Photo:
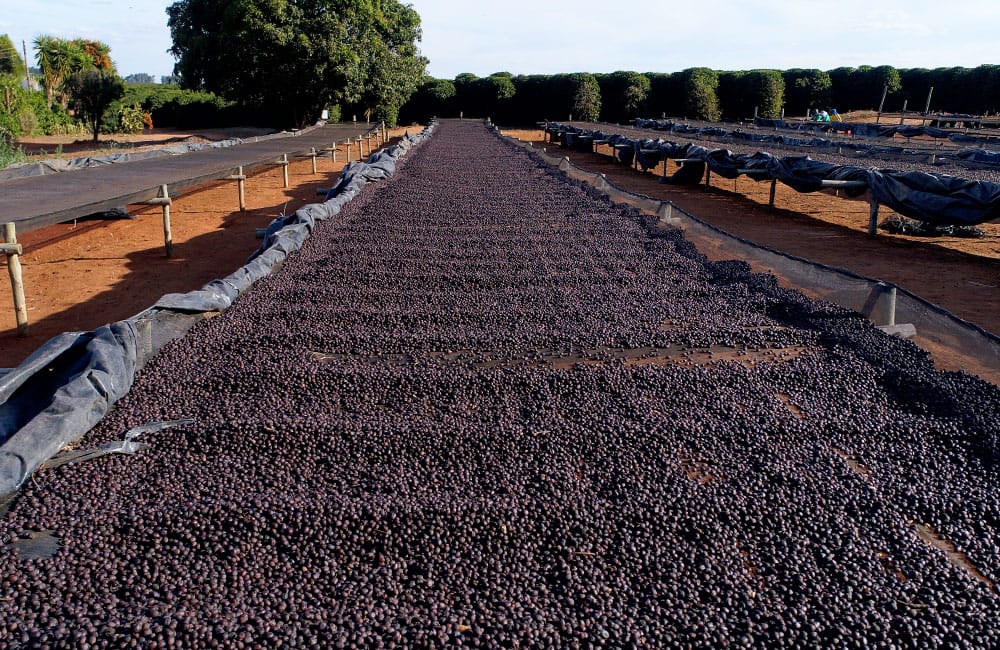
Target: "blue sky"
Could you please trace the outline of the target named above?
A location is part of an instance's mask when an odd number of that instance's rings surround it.
[[[656,0],[625,2],[570,0],[481,2],[454,0],[411,0],[423,21],[422,53],[430,59],[429,74],[449,79],[464,71],[483,76],[503,70],[516,74],[626,70],[671,72],[698,65],[727,70],[801,67],[826,69],[867,64],[909,67],[973,66],[1000,62],[996,34],[1000,32],[1000,2],[989,0],[878,2],[874,0],[838,0],[831,2],[772,0],[701,0],[697,3]],[[147,72],[157,77],[172,73],[173,59],[166,51],[171,44],[165,11],[171,0],[0,0],[0,33],[7,33],[19,48],[25,39],[32,58],[31,41],[38,35],[93,38],[108,43],[120,73]]]

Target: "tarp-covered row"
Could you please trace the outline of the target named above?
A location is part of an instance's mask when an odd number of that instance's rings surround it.
[[[801,192],[819,191],[827,180],[863,181],[873,200],[905,216],[937,225],[972,225],[1000,218],[1000,185],[990,182],[916,171],[910,172],[832,164],[801,156],[776,157],[769,153],[737,154],[725,149],[710,149],[691,143],[682,144],[661,139],[637,139],[619,134],[608,134],[598,130],[590,131],[564,124],[552,123],[547,128],[554,137],[561,137],[564,146],[589,148],[595,142],[603,142],[614,146],[616,159],[630,165],[634,161],[645,171],[668,159],[685,159],[684,167],[667,182],[682,184],[696,184],[702,176],[704,165],[713,173],[726,178],[736,178],[744,173],[758,180],[776,179]],[[845,191],[856,197],[865,193],[865,189],[854,188]]]
[[[858,155],[909,157],[914,156],[924,159],[929,158],[930,153],[902,146],[876,145],[860,140],[833,140],[815,135],[806,136],[731,129],[714,126],[696,126],[668,120],[652,120],[639,118],[634,122],[637,128],[675,133],[680,135],[716,137],[758,143],[769,143],[797,147],[822,148],[834,148],[853,151]],[[756,118],[755,125],[759,127],[790,130],[809,133],[850,132],[859,137],[889,137],[898,134],[908,137],[924,134],[940,138],[947,137],[954,142],[965,143],[987,142],[995,147],[1000,146],[1000,139],[989,139],[953,133],[927,127],[877,125],[868,123],[826,122],[789,122],[778,119]],[[1000,156],[997,152],[981,148],[960,149],[944,149],[933,153],[937,162],[974,162],[980,165],[1000,165]]]
[[[962,144],[978,144],[1000,146],[1000,139],[988,136],[973,135],[946,130],[932,126],[896,125],[856,122],[787,121],[783,119],[755,118],[755,125],[764,127],[815,132],[849,132],[860,137],[883,138],[891,138],[897,135],[907,138],[923,136],[939,139],[943,139]]]
[[[181,336],[197,322],[229,307],[236,298],[302,245],[318,222],[333,217],[370,182],[385,178],[394,173],[396,160],[433,133],[433,123],[417,136],[407,136],[398,144],[373,154],[366,162],[353,162],[346,166],[324,202],[303,207],[290,216],[278,218],[268,227],[263,244],[239,270],[190,293],[164,295],[155,305],[131,318],[87,332],[64,333],[48,341],[16,368],[0,376],[0,499],[12,494],[34,470],[68,444],[80,438],[102,418],[114,403],[129,392],[136,372],[166,343]]]
[[[243,140],[235,138],[209,143],[179,143],[148,151],[115,153],[103,156],[83,156],[67,159],[52,158],[35,162],[19,163],[0,170],[0,181],[21,178],[46,175],[100,166],[137,161],[182,154],[203,149],[227,147],[242,144]]]

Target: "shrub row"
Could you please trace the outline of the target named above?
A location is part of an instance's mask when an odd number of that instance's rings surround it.
[[[596,102],[601,122],[626,122],[638,116],[681,116],[694,119],[737,120],[754,116],[779,117],[783,109],[789,115],[804,115],[807,110],[837,108],[841,111],[877,109],[886,88],[885,110],[898,111],[906,101],[908,110],[923,111],[931,87],[935,88],[930,110],[981,115],[1000,111],[1000,65],[984,65],[973,68],[897,69],[892,66],[841,67],[828,71],[813,69],[718,71],[707,68],[694,68],[672,73],[620,71],[608,74],[513,75],[502,71],[481,79],[467,72],[451,80],[428,78],[399,113],[401,121],[423,121],[433,115],[490,117],[502,124],[528,124],[541,119],[565,120],[571,114],[580,119]],[[589,77],[597,81],[599,96],[588,87],[584,95],[589,101],[580,103],[581,87]]]

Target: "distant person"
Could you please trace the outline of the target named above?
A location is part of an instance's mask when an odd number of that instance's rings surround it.
[[[824,110],[820,112],[820,121],[826,122],[830,122],[831,120],[829,114]]]
[[[810,118],[812,121],[816,121],[818,122],[823,121],[823,117],[821,111],[817,110],[814,115]]]
[[[843,122],[842,116],[838,112],[836,109],[831,109],[829,117],[829,121],[834,122]]]

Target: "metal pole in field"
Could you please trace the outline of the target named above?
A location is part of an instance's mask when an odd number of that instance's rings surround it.
[[[3,228],[5,244],[0,245],[0,251],[6,254],[9,278],[11,282],[18,336],[25,338],[28,334],[28,318],[21,267],[19,258],[22,253],[22,247],[17,243],[15,223],[5,223]]]

